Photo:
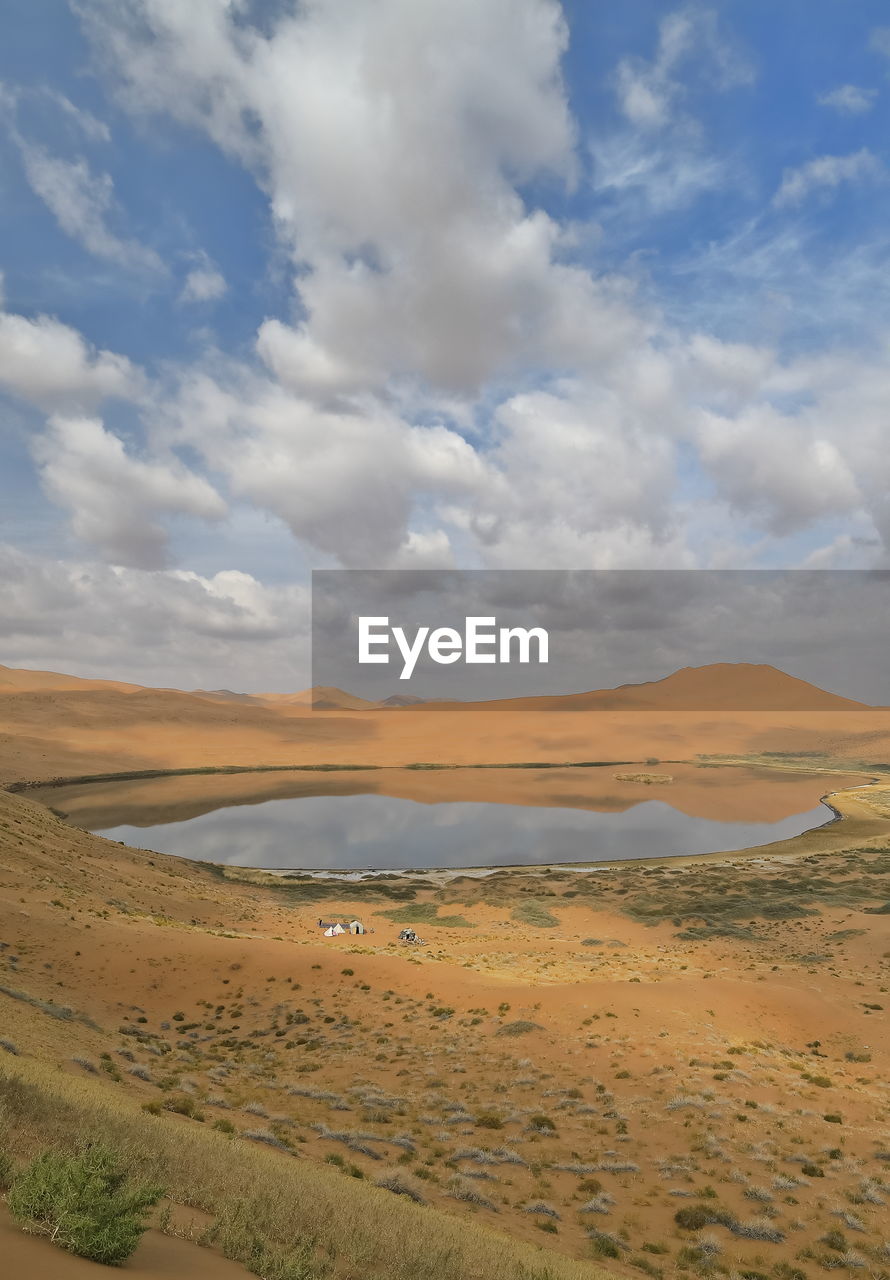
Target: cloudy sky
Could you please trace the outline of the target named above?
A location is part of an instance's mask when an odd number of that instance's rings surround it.
[[[673,7],[659,0],[596,5],[577,0],[41,0],[5,0],[0,22],[0,662],[188,687],[293,688],[307,683],[308,576],[310,568],[872,568],[890,564],[889,25],[882,0],[733,0]]]

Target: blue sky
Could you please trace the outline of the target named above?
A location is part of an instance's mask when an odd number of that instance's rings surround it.
[[[881,3],[586,4],[540,0],[337,0],[228,3],[223,0],[8,0],[0,17],[0,451],[0,589],[4,597],[0,661],[170,684],[289,688],[306,681],[307,577],[310,567],[884,567],[890,530],[887,369],[890,23]]]

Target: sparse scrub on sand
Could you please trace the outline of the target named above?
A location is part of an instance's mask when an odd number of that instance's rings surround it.
[[[528,1125],[529,1131],[551,1135],[556,1132],[556,1125],[552,1118],[542,1113],[534,1113],[529,1118]]]
[[[33,1007],[45,1014],[58,1020],[65,1021],[77,1020],[95,1029],[96,1025],[90,1018],[77,1012],[68,1006],[60,1005],[50,1000],[43,1000],[21,989],[0,985],[0,994]]]
[[[580,1207],[579,1212],[584,1213],[609,1214],[615,1202],[614,1197],[605,1192],[601,1192],[593,1196],[593,1197]]]
[[[68,1156],[49,1150],[43,1152],[11,1180],[7,1202],[12,1217],[27,1230],[47,1236],[63,1249],[93,1261],[118,1266],[133,1253],[147,1225],[146,1213],[161,1197],[163,1188],[154,1184],[129,1183],[120,1160],[107,1148],[95,1145],[74,1156]]]
[[[523,1166],[527,1163],[518,1153],[508,1148],[501,1147],[490,1150],[479,1148],[462,1148],[455,1152],[453,1158],[456,1162],[465,1160],[484,1165],[514,1164]]]
[[[0,1072],[0,1096],[16,1147],[53,1142],[60,1149],[100,1138],[117,1152],[133,1178],[165,1183],[172,1200],[213,1214],[215,1221],[205,1238],[257,1274],[273,1280],[296,1280],[328,1274],[325,1259],[336,1255],[341,1274],[357,1273],[375,1280],[410,1280],[418,1275],[435,1280],[604,1280],[585,1264],[490,1233],[481,1225],[411,1203],[405,1195],[384,1195],[366,1182],[315,1162],[290,1160],[261,1144],[243,1143],[233,1159],[232,1138],[203,1126],[183,1126],[164,1116],[146,1115],[122,1093],[89,1078],[66,1077],[40,1064],[16,1059],[16,1075]],[[523,1162],[520,1156],[502,1149],[494,1163]]]
[[[266,1128],[258,1128],[243,1131],[243,1137],[249,1140],[265,1144],[280,1151],[290,1153],[290,1147],[270,1129]]]
[[[544,1201],[534,1201],[524,1206],[523,1212],[529,1214],[545,1216],[555,1220],[561,1220],[561,1215],[555,1207]]]
[[[398,1195],[405,1196],[416,1204],[425,1204],[426,1200],[420,1180],[400,1169],[392,1169],[382,1172],[375,1180],[375,1185]]]
[[[496,1034],[500,1036],[509,1036],[513,1037],[523,1035],[535,1031],[543,1030],[540,1025],[530,1020],[520,1019],[504,1024],[497,1029]]]
[[[456,1176],[449,1180],[447,1187],[447,1193],[453,1199],[495,1212],[499,1211],[494,1202],[485,1197],[477,1186],[464,1177]]]

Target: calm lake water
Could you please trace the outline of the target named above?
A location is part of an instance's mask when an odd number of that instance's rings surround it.
[[[448,868],[633,859],[729,851],[786,839],[831,820],[832,814],[817,798],[845,780],[810,778],[794,788],[787,778],[741,777],[744,771],[716,770],[680,780],[669,803],[670,787],[633,787],[629,794],[616,782],[590,776],[597,771],[572,770],[561,773],[562,792],[552,778],[490,778],[491,791],[516,799],[517,787],[528,792],[522,804],[476,799],[479,788],[455,774],[404,783],[420,790],[420,799],[378,792],[398,788],[398,778],[367,775],[367,782],[345,777],[294,781],[301,794],[280,796],[245,795],[240,781],[237,796],[221,793],[217,780],[195,779],[105,784],[47,793],[45,799],[80,825],[130,845],[189,858],[257,868],[334,870]],[[535,793],[536,780],[549,790]],[[460,799],[461,787],[475,797]]]

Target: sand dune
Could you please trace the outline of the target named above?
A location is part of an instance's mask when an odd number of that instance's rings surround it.
[[[400,766],[422,762],[460,765],[541,762],[691,760],[700,754],[817,753],[852,761],[881,760],[890,752],[890,709],[868,707],[823,691],[769,667],[724,664],[681,671],[652,684],[552,698],[517,699],[491,703],[428,703],[380,708],[337,690],[326,690],[328,709],[310,706],[311,692],[238,698],[90,681],[38,672],[0,671],[0,782],[137,770],[241,765],[331,764]]]
[[[242,1266],[187,1241],[150,1231],[144,1237],[136,1253],[119,1272],[136,1280],[234,1280],[246,1280],[250,1273]],[[65,1253],[49,1241],[23,1233],[0,1205],[0,1251],[4,1260],[4,1273],[12,1280],[98,1280],[118,1273],[108,1267]]]
[[[257,700],[274,705],[313,708],[317,710],[368,710],[378,708],[381,704],[351,694],[333,686],[313,686],[315,687],[293,693],[262,693],[254,695]]]
[[[13,668],[0,665],[0,693],[58,690],[73,691],[86,691],[90,690],[128,692],[140,690],[144,687],[136,684],[106,680],[87,679],[49,671]]]
[[[720,663],[701,667],[683,668],[657,681],[638,684],[626,684],[610,690],[596,690],[578,694],[510,700],[504,706],[541,711],[621,710],[726,711],[808,711],[860,709],[866,705],[826,691],[766,664]]]

